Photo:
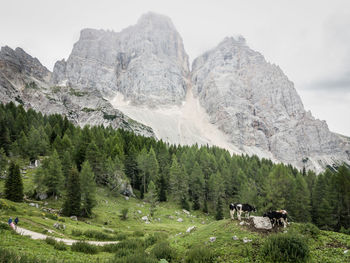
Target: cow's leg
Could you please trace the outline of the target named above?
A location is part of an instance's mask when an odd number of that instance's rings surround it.
[[[232,220],[234,220],[234,214],[235,210],[233,209],[234,210],[230,210],[230,215]]]
[[[238,217],[239,221],[241,221],[241,217],[242,211],[240,208],[237,212]]]
[[[283,223],[283,227],[286,228],[286,222],[283,217],[282,219],[281,217],[281,222]]]

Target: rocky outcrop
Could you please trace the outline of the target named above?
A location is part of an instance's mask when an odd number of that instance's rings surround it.
[[[81,91],[70,86],[51,86],[49,82],[51,74],[37,59],[32,57],[19,48],[13,50],[8,47],[3,47],[0,52],[0,102],[5,103],[12,101],[22,104],[26,108],[31,108],[46,114],[53,114],[57,113],[66,116],[74,123],[81,126],[88,125],[98,125],[111,126],[114,128],[121,128],[132,131],[147,136],[154,136],[152,129],[133,120],[118,110],[113,108],[111,104],[104,98],[100,92],[96,90],[86,91]]]
[[[186,79],[189,73],[188,64],[188,57],[184,50],[182,40],[170,19],[164,16],[152,13],[147,13],[140,18],[136,25],[129,27],[118,33],[109,31],[90,29],[82,29],[79,41],[75,44],[71,54],[66,62],[62,61],[57,62],[54,68],[52,80],[54,84],[69,84],[82,90],[98,90],[106,96],[111,96],[117,92],[123,94],[125,99],[136,105],[142,104],[154,107],[159,105],[180,104],[186,94]]]
[[[323,168],[326,163],[349,161],[346,150],[350,148],[339,136],[329,131],[326,122],[315,119],[310,112],[305,111],[302,102],[293,85],[278,66],[268,63],[261,54],[250,49],[242,36],[237,38],[227,38],[216,47],[200,56],[193,62],[192,71],[193,92],[199,99],[201,104],[209,114],[211,123],[216,125],[229,136],[230,141],[244,152],[248,152],[252,149],[258,149],[267,154],[271,153],[275,160],[296,165],[298,167],[304,166],[318,170]]]

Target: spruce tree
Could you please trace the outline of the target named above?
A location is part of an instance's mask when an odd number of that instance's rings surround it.
[[[76,167],[73,167],[70,171],[67,184],[67,191],[64,204],[63,205],[63,211],[62,211],[65,216],[79,216],[81,213],[80,206],[81,208],[81,191],[79,173]]]
[[[148,189],[148,193],[145,195],[146,199],[150,204],[150,215],[153,217],[156,210],[157,200],[157,196],[155,184],[154,185],[153,181],[150,181]]]
[[[80,176],[81,193],[82,207],[82,215],[86,217],[90,217],[92,214],[92,209],[96,204],[96,198],[95,194],[96,190],[96,185],[95,181],[94,174],[88,161],[86,161],[82,164],[82,168]]]
[[[5,198],[12,201],[16,202],[20,202],[23,201],[23,184],[20,172],[19,166],[13,162],[11,162],[8,175],[5,184]]]
[[[216,217],[215,215],[216,220],[222,220],[224,218],[223,215],[223,208],[222,199],[223,198],[219,197],[217,202],[216,209]]]
[[[5,152],[3,148],[0,148],[0,176],[2,176],[2,175],[6,169],[7,163],[7,157]]]

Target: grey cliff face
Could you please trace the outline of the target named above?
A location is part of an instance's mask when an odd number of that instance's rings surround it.
[[[210,121],[230,136],[231,142],[243,150],[247,147],[256,147],[264,151],[271,152],[276,160],[293,164],[299,167],[305,166],[310,168],[323,167],[326,162],[343,161],[349,161],[346,150],[350,148],[339,136],[329,131],[327,124],[323,121],[317,120],[310,113],[305,111],[302,102],[293,85],[283,73],[279,67],[267,62],[261,54],[250,49],[243,38],[227,38],[215,48],[205,53],[193,62],[192,73],[193,92],[199,99],[201,104],[206,110],[210,117]]]
[[[58,113],[66,116],[74,123],[81,126],[88,125],[102,125],[107,126],[111,125],[114,128],[121,128],[132,131],[147,136],[154,136],[153,131],[148,127],[136,122],[121,112],[113,108],[111,104],[103,98],[101,93],[95,90],[83,92],[69,86],[51,86],[49,82],[51,73],[35,58],[33,58],[18,47],[15,51],[8,47],[3,47],[0,52],[0,102],[5,103],[12,101],[23,104],[25,108],[31,108],[46,114],[53,114]]]
[[[137,105],[142,104],[150,106],[156,106],[162,104],[178,104],[183,100],[186,94],[187,84],[186,80],[189,72],[188,65],[188,57],[184,50],[182,40],[169,18],[153,13],[147,13],[140,18],[136,25],[129,27],[118,33],[101,30],[87,29],[82,30],[79,41],[75,44],[71,54],[66,62],[62,61],[56,63],[52,79],[55,84],[64,84],[68,83],[83,90],[97,89],[107,96],[120,92],[128,100]]]

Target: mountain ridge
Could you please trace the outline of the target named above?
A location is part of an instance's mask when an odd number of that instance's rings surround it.
[[[97,93],[99,103],[105,105],[110,115],[127,116],[150,127],[144,134],[162,139],[174,144],[192,144],[196,143],[214,145],[218,144],[232,153],[248,153],[271,159],[277,162],[291,163],[297,167],[320,171],[328,165],[337,165],[343,162],[350,163],[350,145],[348,141],[329,131],[326,122],[315,119],[310,112],[305,110],[302,101],[293,84],[278,66],[266,61],[262,54],[249,48],[243,36],[226,37],[216,46],[194,59],[190,70],[188,58],[181,38],[170,18],[152,12],[143,15],[135,24],[117,32],[92,29],[83,29],[68,58],[56,62],[49,82],[44,83],[47,87],[60,86],[66,91],[72,89],[79,94],[89,95],[88,109],[94,110],[93,103]],[[95,123],[101,123],[101,116],[89,118],[91,111],[84,115],[82,123],[87,124],[95,118],[100,119]],[[80,99],[77,108],[83,109],[85,103]],[[142,126],[136,128],[142,133]],[[109,123],[102,121],[105,125]]]

